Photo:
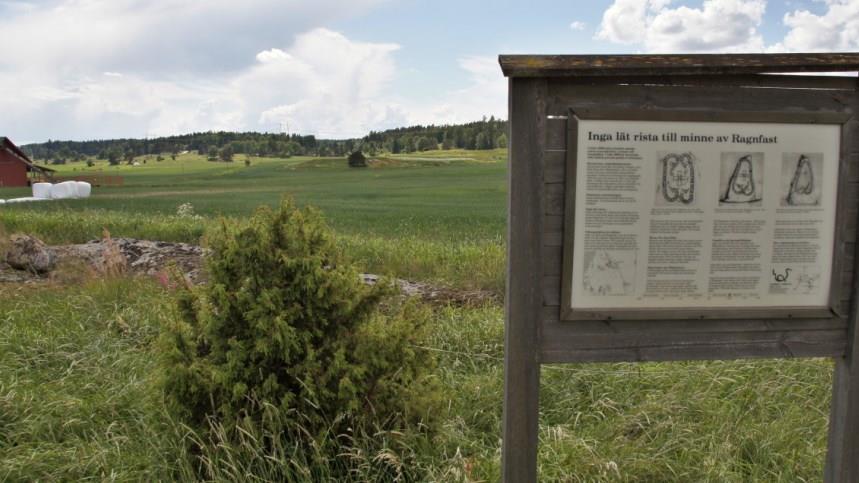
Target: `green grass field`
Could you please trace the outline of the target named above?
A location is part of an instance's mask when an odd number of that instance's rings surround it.
[[[255,159],[246,168],[240,155],[234,164],[210,163],[193,155],[132,167],[92,167],[127,177],[124,188],[95,188],[92,199],[0,207],[0,223],[6,232],[32,232],[53,243],[77,242],[100,236],[103,226],[116,235],[196,242],[218,215],[244,218],[259,204],[275,205],[284,194],[323,209],[347,257],[364,269],[461,288],[480,288],[503,292],[506,169],[504,152],[441,151],[389,158],[378,168],[348,169],[344,160],[298,158],[286,160]],[[818,481],[822,479],[832,367],[826,360],[551,365],[542,368],[539,463],[541,481],[705,482]],[[153,342],[163,321],[175,317],[173,295],[148,279],[117,279],[38,287],[0,286],[0,481],[110,480],[115,481],[187,481],[195,476],[192,458],[184,450],[190,431],[168,417],[153,384],[156,356]],[[437,374],[447,401],[435,424],[436,433],[377,434],[344,450],[363,469],[354,476],[355,481],[381,481],[379,467],[404,469],[424,481],[495,481],[499,480],[503,359],[503,307],[491,305],[476,308],[434,307],[434,335],[425,348],[439,356]],[[250,438],[246,444],[219,446],[206,455],[212,479],[224,481],[263,479],[270,465],[291,465],[309,480],[325,480],[325,468],[305,455],[263,454]],[[190,201],[202,218],[176,217],[177,206]],[[28,195],[26,190],[0,190],[0,198]],[[88,171],[72,164],[61,170]]]
[[[91,169],[80,163],[59,167],[60,175],[97,173],[122,175],[126,186],[95,188],[91,199],[7,205],[0,212],[0,222],[8,232],[25,231],[40,236],[48,243],[77,243],[100,237],[105,226],[112,235],[198,243],[206,224],[220,216],[241,218],[250,214],[259,204],[276,205],[283,196],[291,196],[300,204],[309,204],[321,209],[330,225],[336,230],[345,252],[362,270],[471,289],[485,289],[499,293],[503,292],[504,232],[506,209],[506,152],[437,151],[420,156],[385,157],[384,168],[349,169],[343,159],[294,158],[285,160],[252,158],[250,167],[245,167],[242,155],[233,163],[209,162],[195,154],[180,155],[177,160],[149,161],[144,165],[110,167],[103,161]],[[190,202],[202,220],[176,218],[177,207]],[[30,195],[29,189],[0,189],[0,199]]]
[[[349,169],[343,159],[298,157],[289,159],[251,158],[251,167],[245,167],[242,154],[232,163],[210,162],[193,153],[158,162],[153,159],[140,166],[108,166],[103,160],[91,169],[80,163],[57,167],[60,175],[91,174],[119,175],[124,177],[126,186],[96,188],[92,199],[58,202],[49,207],[32,205],[32,209],[54,211],[65,206],[75,210],[102,209],[124,213],[170,215],[175,213],[178,205],[190,201],[198,213],[208,216],[245,216],[260,204],[276,205],[283,195],[292,196],[301,204],[312,204],[324,212],[329,222],[338,232],[390,237],[413,235],[441,240],[462,239],[478,240],[497,238],[503,231],[506,213],[505,197],[506,183],[505,167],[506,153],[502,151],[471,152],[454,150],[430,152],[419,157],[407,155],[383,158],[389,161],[381,168]],[[0,199],[29,195],[29,189],[0,189]]]

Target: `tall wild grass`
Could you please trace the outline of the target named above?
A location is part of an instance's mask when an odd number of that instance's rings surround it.
[[[169,417],[157,390],[153,390],[155,366],[154,341],[160,325],[173,316],[173,295],[147,279],[115,278],[72,285],[32,287],[0,286],[0,481],[192,481],[256,481],[260,480],[327,481],[347,464],[353,481],[499,481],[503,360],[503,312],[499,306],[471,308],[435,307],[433,336],[421,350],[434,351],[440,360],[435,374],[443,388],[445,402],[433,432],[351,434],[342,446],[341,458],[323,458],[311,451],[299,451],[287,440],[266,433],[266,427],[241,426],[240,438],[231,438],[216,427],[207,441]],[[829,360],[800,360],[621,364],[550,365],[542,368],[539,461],[540,481],[590,482],[595,481],[637,482],[642,481],[785,482],[821,480],[832,372]],[[186,450],[195,439],[201,448],[196,454]]]
[[[423,237],[421,233],[415,232],[392,238],[356,233],[338,233],[336,242],[349,261],[365,272],[389,275],[416,281],[431,282],[456,288],[489,290],[499,294],[503,293],[506,256],[504,240],[500,237],[493,239],[437,239]],[[97,209],[41,211],[37,210],[16,209],[12,210],[0,210],[0,226],[9,234],[21,232],[36,236],[50,244],[63,244],[80,243],[100,238],[105,228],[116,238],[124,237],[190,243],[203,243],[202,237],[207,225],[217,220],[213,218],[121,212]]]

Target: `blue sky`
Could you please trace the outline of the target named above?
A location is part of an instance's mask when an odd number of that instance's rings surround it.
[[[764,0],[643,0],[494,2],[394,0],[144,0],[0,0],[0,113],[0,133],[20,143],[48,140],[154,136],[206,130],[289,131],[334,138],[364,135],[367,131],[418,123],[453,123],[506,114],[506,84],[495,59],[502,53],[579,54],[626,53],[859,51],[859,0],[814,0],[779,2]]]

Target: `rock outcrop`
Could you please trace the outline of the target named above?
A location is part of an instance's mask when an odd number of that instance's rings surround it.
[[[28,235],[20,234],[10,236],[9,245],[6,251],[5,258],[6,263],[13,268],[39,274],[47,273],[53,269],[56,263],[57,258],[55,252],[47,246],[40,239]]]
[[[143,240],[128,238],[114,238],[110,239],[92,240],[84,244],[66,245],[54,247],[58,255],[62,259],[69,258],[83,260],[99,272],[106,272],[110,270],[110,266],[117,253],[125,259],[126,269],[132,273],[154,275],[175,266],[183,274],[193,283],[203,283],[201,271],[204,251],[202,247],[183,243]]]
[[[96,274],[112,274],[126,272],[163,278],[164,274],[175,268],[192,284],[206,283],[203,259],[206,249],[197,245],[126,238],[109,238],[94,240],[82,244],[64,245],[49,247],[36,238],[26,235],[13,235],[11,246],[6,263],[19,271],[10,271],[0,262],[0,283],[37,283],[59,263],[82,263]],[[493,292],[481,290],[461,290],[399,279],[394,279],[402,294],[411,297],[418,297],[432,304],[477,305],[489,302],[497,302],[498,298]],[[369,286],[379,282],[380,277],[372,274],[360,274],[362,281]]]

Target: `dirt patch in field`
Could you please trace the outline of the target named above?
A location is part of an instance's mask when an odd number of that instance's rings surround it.
[[[288,170],[294,170],[310,168],[331,168],[348,166],[347,160],[345,158],[337,159],[330,159],[314,158],[309,160],[285,167]]]
[[[367,166],[376,169],[381,168],[396,167],[400,167],[404,164],[399,160],[387,158],[372,158],[367,160]]]
[[[452,162],[465,162],[476,161],[476,159],[471,157],[452,157],[430,156],[425,157],[417,156],[405,156],[398,158],[407,161],[430,162],[442,163],[446,164]]]
[[[437,160],[429,159],[422,161],[412,159],[390,158],[372,158],[367,160],[367,164],[369,168],[377,169],[384,168],[398,168],[431,167],[445,166],[450,164],[446,162]]]
[[[131,193],[122,193],[124,194],[113,193],[100,196],[101,198],[108,199],[146,198],[168,196],[178,196],[208,194],[224,194],[258,192],[267,192],[265,191],[277,192],[277,190],[267,189],[261,190],[257,188],[231,189],[221,189],[201,188],[196,190],[190,190],[154,191]]]

